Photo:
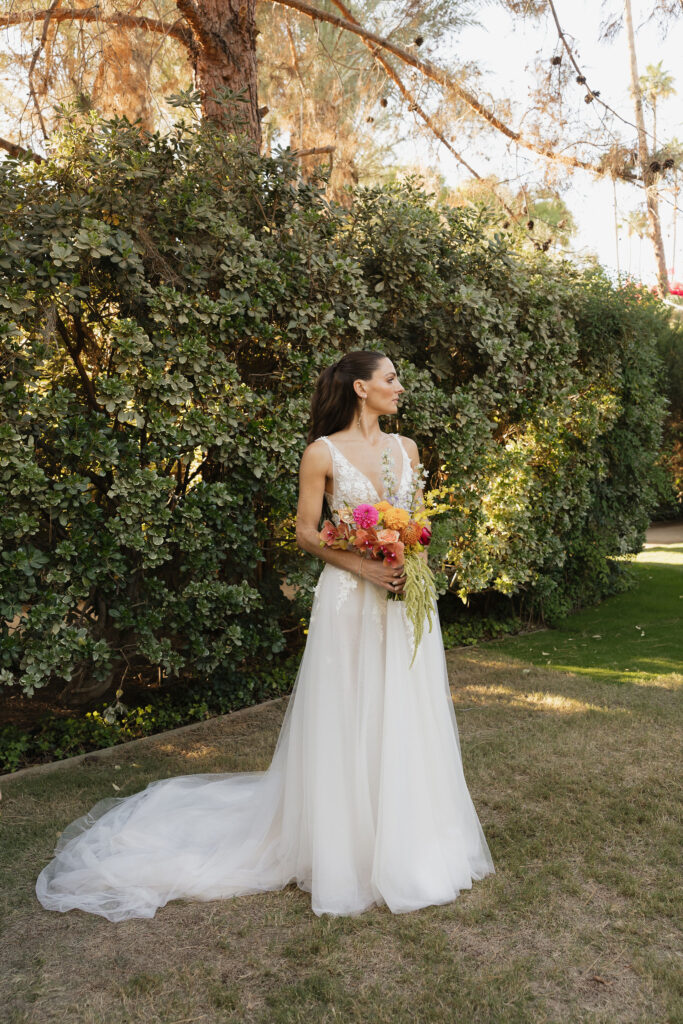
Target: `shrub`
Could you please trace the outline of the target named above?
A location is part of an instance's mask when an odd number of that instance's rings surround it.
[[[2,618],[14,622],[2,636],[2,681],[20,680],[26,692],[61,677],[68,698],[94,697],[131,672],[155,665],[167,676],[203,677],[224,664],[270,659],[284,647],[280,620],[287,609],[276,566],[295,504],[296,472],[320,341],[357,344],[366,328],[363,310],[366,291],[359,267],[337,249],[334,220],[318,191],[297,181],[292,165],[283,159],[260,159],[238,142],[221,138],[208,126],[143,137],[128,124],[90,122],[68,125],[51,160],[38,166],[6,160],[0,167],[3,229],[0,261],[4,383],[0,432]]]
[[[420,440],[435,482],[448,482],[454,489],[454,515],[438,525],[451,541],[441,553],[453,588],[464,598],[490,588],[519,597],[526,612],[550,622],[585,601],[598,599],[624,584],[609,556],[639,551],[651,511],[657,502],[655,461],[659,449],[667,383],[657,349],[680,348],[682,330],[671,325],[667,308],[643,288],[615,288],[600,268],[581,269],[565,261],[553,261],[491,232],[472,210],[433,207],[423,195],[410,190],[373,189],[359,194],[354,211],[354,234],[365,277],[383,295],[385,306],[375,329],[389,355],[397,357],[411,395],[403,422],[405,431]]]
[[[111,703],[101,704],[81,716],[57,717],[47,714],[30,727],[22,728],[14,724],[0,725],[0,774],[13,772],[29,765],[49,762],[105,748],[143,737],[156,734],[233,711],[250,704],[281,696],[291,690],[296,674],[296,658],[291,656],[270,670],[254,676],[243,676],[227,690],[219,680],[203,686],[200,693],[191,687],[177,687],[171,692],[152,692],[144,705],[128,706],[117,698]]]
[[[317,372],[337,348],[381,347],[398,363],[408,395],[399,428],[416,438],[435,483],[450,483],[454,510],[439,524],[433,551],[442,555],[443,581],[462,597],[491,590],[523,597],[526,611],[551,616],[620,585],[606,569],[608,556],[638,549],[655,498],[652,483],[664,408],[656,348],[675,335],[658,300],[633,288],[615,289],[600,270],[583,271],[500,238],[472,209],[439,208],[410,184],[359,190],[349,211],[328,204],[319,185],[302,182],[288,156],[263,157],[205,124],[147,136],[125,122],[69,121],[45,163],[0,162],[0,327],[3,378],[0,405],[0,681],[32,690],[61,679],[66,700],[94,699],[132,674],[238,681],[245,672],[281,657],[287,636],[300,633],[319,563],[302,556],[292,541],[298,462],[305,443],[308,403]],[[283,576],[299,586],[293,605],[282,595]]]

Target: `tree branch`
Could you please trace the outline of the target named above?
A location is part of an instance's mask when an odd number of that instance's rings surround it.
[[[569,167],[587,170],[600,175],[602,171],[598,166],[574,157],[556,153],[551,147],[538,144],[511,128],[503,122],[490,110],[477,100],[475,96],[452,79],[449,74],[430,61],[420,59],[405,49],[349,20],[313,7],[302,0],[269,0],[271,2],[294,9],[316,21],[324,21],[346,30],[374,44],[373,50],[384,49],[398,57],[405,63],[419,70],[427,77],[454,93],[479,116],[504,135],[523,147]]]
[[[40,11],[32,11],[16,12],[8,15],[0,16],[0,28],[39,21],[48,18],[54,25],[66,21],[94,22],[170,36],[189,48],[191,44],[191,34],[183,24],[185,19],[181,18],[171,24],[143,16],[134,16],[116,13],[111,15],[102,15],[99,5],[86,9],[68,10],[54,10],[54,3],[52,8]]]
[[[90,408],[94,411],[104,411],[98,401],[93,384],[80,358],[79,352],[72,346],[68,331],[66,326],[59,315],[57,313],[56,320],[56,324],[58,331],[61,336],[68,353],[83,383]]]
[[[367,39],[363,39],[364,45],[371,50],[373,57],[384,69],[404,97],[423,120],[433,133],[452,154],[460,164],[466,168],[474,178],[481,180],[481,177],[455,149],[414,96],[406,86],[389,60]],[[357,25],[360,24],[352,13],[341,0],[332,0],[333,4],[339,9],[347,20]],[[517,222],[517,217],[501,196],[492,188],[493,193],[511,218]]]
[[[195,36],[207,48],[215,51],[216,47],[216,41],[207,30],[195,0],[175,0],[177,8],[182,14],[185,20],[189,25],[193,34],[193,46]]]
[[[560,23],[553,0],[548,0],[549,5],[556,27],[560,40],[568,56],[570,61],[576,72],[579,83],[585,85],[587,97],[590,97],[590,102],[597,101],[606,110],[613,114],[618,119],[630,127],[638,131],[637,125],[629,121],[621,115],[603,100],[599,97],[599,93],[597,93],[588,86],[585,75],[578,64]],[[683,0],[680,1],[683,7]]]
[[[28,73],[29,91],[36,109],[43,136],[47,140],[48,134],[45,125],[40,106],[33,82],[33,74],[37,61],[46,41],[48,33],[51,18],[63,0],[53,0],[52,4],[45,15],[41,38],[33,54]]]
[[[0,137],[0,147],[9,153],[13,158],[18,159],[22,157],[28,157],[38,164],[44,162],[44,158],[40,155],[32,151],[27,149],[20,145]]]
[[[314,155],[325,154],[332,154],[335,150],[335,145],[325,145],[327,146],[314,147],[292,151],[292,155],[297,158],[300,158]]]

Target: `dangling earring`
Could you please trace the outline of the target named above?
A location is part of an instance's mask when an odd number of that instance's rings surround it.
[[[358,417],[358,426],[361,431],[362,429],[362,416],[364,409],[366,398],[365,396],[361,396],[361,402],[360,411]]]

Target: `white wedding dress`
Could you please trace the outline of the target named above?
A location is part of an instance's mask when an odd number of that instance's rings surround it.
[[[412,668],[411,630],[401,601],[387,600],[388,591],[326,563],[316,588],[306,645],[269,769],[262,772],[191,775],[161,780],[128,797],[103,800],[63,832],[54,857],[37,879],[37,897],[45,908],[64,912],[76,908],[114,920],[150,916],[172,899],[211,900],[282,888],[293,881],[310,894],[314,914],[355,915],[374,905],[385,905],[396,914],[450,901],[495,869],[465,780],[438,616],[423,638]],[[333,512],[341,506],[379,500],[375,486],[325,437],[333,457],[334,494],[327,496]],[[411,475],[410,461],[397,435],[392,435],[402,462],[397,504],[406,501]]]

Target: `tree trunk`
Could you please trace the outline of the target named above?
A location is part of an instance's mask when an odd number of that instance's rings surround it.
[[[669,294],[669,286],[659,212],[658,195],[654,174],[651,170],[643,112],[642,93],[640,88],[637,65],[631,4],[631,0],[625,0],[625,17],[630,57],[631,82],[638,136],[638,147],[639,159],[646,195],[647,214],[650,238],[653,246],[657,267],[657,276],[659,289],[662,296]]]
[[[677,229],[678,198],[679,194],[678,175],[677,166],[674,170],[674,198],[673,219],[672,260],[672,279],[674,282],[677,280],[676,275]]]
[[[612,177],[613,193],[613,203],[614,217],[616,257],[617,273],[617,277],[620,277],[619,239],[618,207],[617,203],[616,184],[616,179]]]
[[[261,130],[257,92],[256,30],[254,14],[256,0],[176,0],[177,7],[189,23],[192,33],[191,56],[196,87],[202,96],[202,110],[205,117],[216,120],[231,130],[243,132],[252,138],[257,148],[261,146]],[[215,94],[220,94],[224,89],[234,93],[242,93],[242,97],[224,105],[217,101]]]

